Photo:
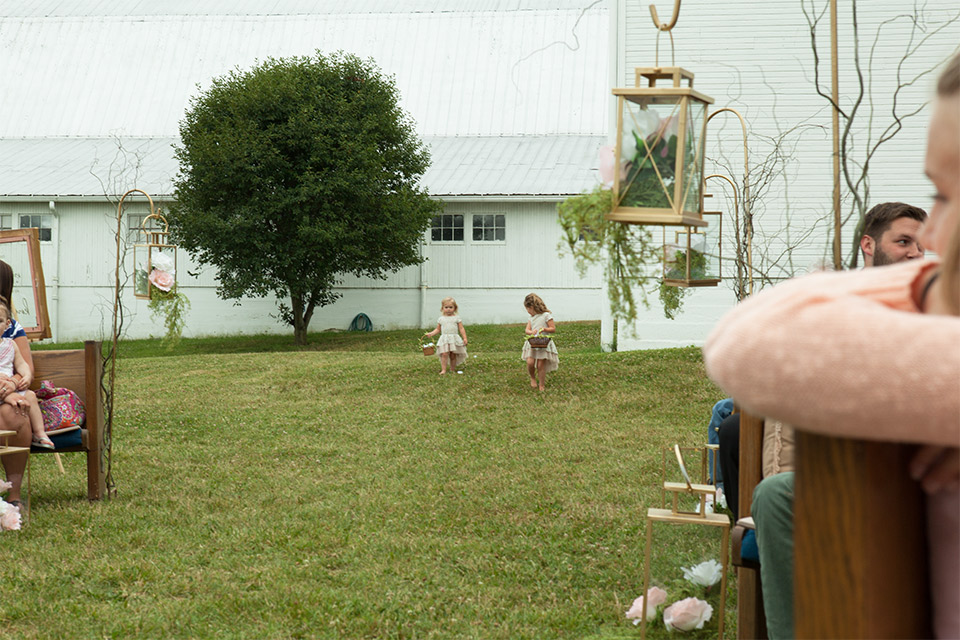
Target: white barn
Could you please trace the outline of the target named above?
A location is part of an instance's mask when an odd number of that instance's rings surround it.
[[[462,216],[463,240],[423,239],[425,262],[380,282],[346,277],[341,301],[316,313],[310,329],[345,328],[355,313],[366,312],[378,328],[430,325],[445,294],[457,297],[467,323],[522,321],[522,295],[539,290],[560,320],[602,318],[607,342],[613,334],[598,268],[579,278],[569,258],[559,258],[555,203],[596,184],[596,149],[615,137],[611,87],[632,85],[634,67],[653,65],[657,36],[645,3],[622,0],[415,0],[336,2],[331,0],[207,1],[38,0],[0,3],[0,228],[39,223],[54,339],[69,340],[98,336],[112,297],[114,207],[106,199],[136,185],[164,201],[177,168],[170,149],[190,96],[216,76],[264,58],[343,49],[374,60],[396,79],[404,103],[433,152],[433,163],[423,182],[451,216]],[[757,206],[757,262],[795,244],[789,258],[764,269],[776,277],[814,267],[828,255],[827,217],[831,208],[830,110],[813,89],[809,31],[799,0],[768,2],[687,0],[674,30],[677,64],[695,72],[697,89],[742,112],[750,126],[752,165],[770,151],[765,139],[802,124],[804,128],[786,137],[788,157]],[[928,3],[916,32],[895,0],[873,0],[858,7],[862,58],[871,64],[875,128],[886,126],[898,63],[904,48],[918,46],[901,73],[910,78],[947,57],[960,40],[955,3]],[[655,297],[634,327],[619,327],[618,349],[698,345],[719,316],[736,301],[729,285],[721,286],[692,292],[679,319],[666,321]],[[290,330],[276,323],[271,299],[244,299],[238,308],[216,297],[214,271],[181,264],[181,282],[192,303],[187,335]],[[925,206],[930,192],[921,170],[927,113],[920,112],[872,160],[872,201],[901,200]],[[740,181],[739,123],[722,117],[710,122],[708,159],[729,158],[731,178]],[[849,1],[841,0],[841,100],[849,105],[854,85]],[[127,335],[141,337],[162,331],[130,291],[125,296],[135,314]],[[930,95],[933,72],[899,93],[899,104],[920,106]],[[669,38],[660,37],[660,64],[670,63]],[[123,222],[125,229],[145,211],[138,202]],[[474,222],[488,227],[490,239],[473,239]],[[820,34],[823,60],[829,59],[826,28]],[[729,171],[708,161],[708,173]],[[858,142],[870,135],[863,119]],[[673,7],[658,3],[663,20]]]
[[[177,166],[171,150],[189,98],[214,77],[266,58],[345,50],[375,60],[385,73],[394,75],[405,107],[432,152],[432,165],[423,179],[430,193],[447,204],[441,224],[459,226],[457,233],[427,233],[422,248],[426,262],[379,281],[346,276],[340,301],[315,313],[310,329],[345,328],[359,311],[368,314],[377,328],[425,326],[435,321],[442,296],[455,295],[467,322],[522,322],[522,296],[537,289],[562,318],[599,318],[599,269],[581,279],[570,260],[557,257],[556,202],[595,184],[596,151],[606,138],[610,16],[601,4],[588,9],[570,0],[491,1],[452,8],[448,2],[420,0],[343,2],[298,0],[209,2],[45,1],[0,4],[0,114],[0,226],[40,225],[42,252],[54,340],[73,340],[100,335],[112,300],[116,208],[108,201],[136,185],[160,202],[169,199]],[[276,321],[273,299],[244,299],[238,307],[215,296],[215,270],[181,263],[177,276],[192,304],[186,331],[188,335],[291,331]],[[133,312],[127,335],[137,338],[163,332],[128,288],[123,297]],[[130,242],[146,209],[142,199],[127,210],[123,224]]]

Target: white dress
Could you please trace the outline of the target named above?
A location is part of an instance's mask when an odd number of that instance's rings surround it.
[[[547,360],[545,372],[550,372],[559,368],[559,361],[558,352],[554,341],[552,339],[545,348],[532,348],[527,340],[525,340],[521,356],[524,361],[530,358]],[[549,321],[554,319],[550,312],[543,313],[531,316],[529,321],[532,329],[535,331],[546,328]]]
[[[460,316],[456,315],[454,316],[439,316],[438,323],[441,329],[441,333],[438,337],[437,344],[437,353],[438,357],[443,353],[451,353],[451,362],[454,367],[459,366],[467,357],[467,352],[463,340],[459,334],[458,326],[461,322]]]

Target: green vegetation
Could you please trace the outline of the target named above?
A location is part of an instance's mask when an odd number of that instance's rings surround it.
[[[471,356],[462,375],[438,376],[439,363],[417,351],[418,331],[311,334],[309,347],[295,347],[286,336],[183,340],[170,352],[156,342],[122,342],[114,446],[115,499],[87,504],[82,456],[63,455],[67,476],[60,476],[51,455],[32,460],[32,518],[23,532],[1,534],[5,556],[0,575],[4,587],[3,636],[22,638],[184,637],[205,638],[639,638],[623,613],[641,592],[645,509],[659,505],[663,447],[701,444],[718,390],[705,378],[698,348],[608,354],[598,352],[599,324],[562,323],[558,328],[562,368],[549,376],[545,394],[530,389],[520,357],[522,326],[468,326]],[[653,579],[661,585],[681,576],[681,567],[719,556],[719,534],[714,529],[660,525],[654,531]],[[716,638],[716,618],[688,638]],[[667,638],[662,621],[649,625],[649,638]],[[733,594],[727,608],[728,638],[733,632]]]
[[[227,300],[248,296],[276,296],[280,320],[293,326],[297,344],[304,344],[313,311],[338,299],[335,288],[343,274],[380,278],[405,266],[420,263],[419,246],[432,215],[443,208],[418,182],[430,163],[428,150],[416,134],[413,120],[399,108],[399,94],[392,77],[383,75],[373,62],[340,52],[332,54],[267,60],[246,71],[236,70],[213,80],[209,88],[194,97],[180,127],[180,145],[174,149],[181,166],[175,185],[175,204],[168,213],[172,238],[201,264],[213,264],[217,268],[218,294]]]
[[[599,186],[592,190],[569,198],[558,205],[558,221],[564,232],[564,237],[558,248],[561,254],[568,250],[573,257],[577,269],[582,276],[591,265],[601,265],[604,269],[604,276],[607,280],[608,294],[612,314],[617,318],[632,322],[637,319],[637,302],[633,293],[639,293],[641,305],[648,307],[647,290],[655,285],[656,279],[649,275],[648,267],[657,261],[657,249],[648,228],[609,220],[605,217],[613,210],[614,203],[612,191]]]

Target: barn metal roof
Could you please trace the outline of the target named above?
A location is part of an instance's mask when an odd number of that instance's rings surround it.
[[[395,76],[403,107],[411,114],[421,135],[440,136],[603,135],[607,130],[610,25],[605,1],[485,0],[470,3],[445,0],[336,0],[133,0],[0,0],[0,137],[169,137],[178,135],[178,123],[193,97],[214,78],[238,68],[245,69],[267,58],[343,50],[374,59],[384,72]]]
[[[120,194],[136,186],[157,197],[170,196],[178,165],[172,151],[175,138],[46,138],[0,138],[0,198],[7,200],[27,198],[78,197],[83,198]],[[491,196],[518,197],[571,195],[596,185],[597,150],[606,140],[601,136],[513,136],[509,137],[424,137],[431,150],[431,165],[421,181],[434,197]]]
[[[578,9],[601,3],[594,0],[472,0],[468,2],[450,0],[353,0],[348,3],[341,0],[204,0],[200,2],[193,0],[29,0],[0,0],[0,17],[102,16],[209,15],[273,15],[371,13],[465,13],[483,11],[504,11]]]

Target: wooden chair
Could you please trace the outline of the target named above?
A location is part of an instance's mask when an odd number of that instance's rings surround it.
[[[101,341],[85,341],[83,349],[32,351],[35,373],[32,389],[38,389],[42,380],[50,380],[55,386],[68,388],[76,392],[84,404],[86,412],[85,422],[81,430],[82,443],[77,446],[56,449],[56,453],[85,452],[87,461],[87,492],[89,500],[100,500],[106,493],[106,449],[103,429],[104,421],[104,410],[100,388],[101,375],[103,368],[101,356]],[[49,450],[34,449],[31,455],[53,453]]]

